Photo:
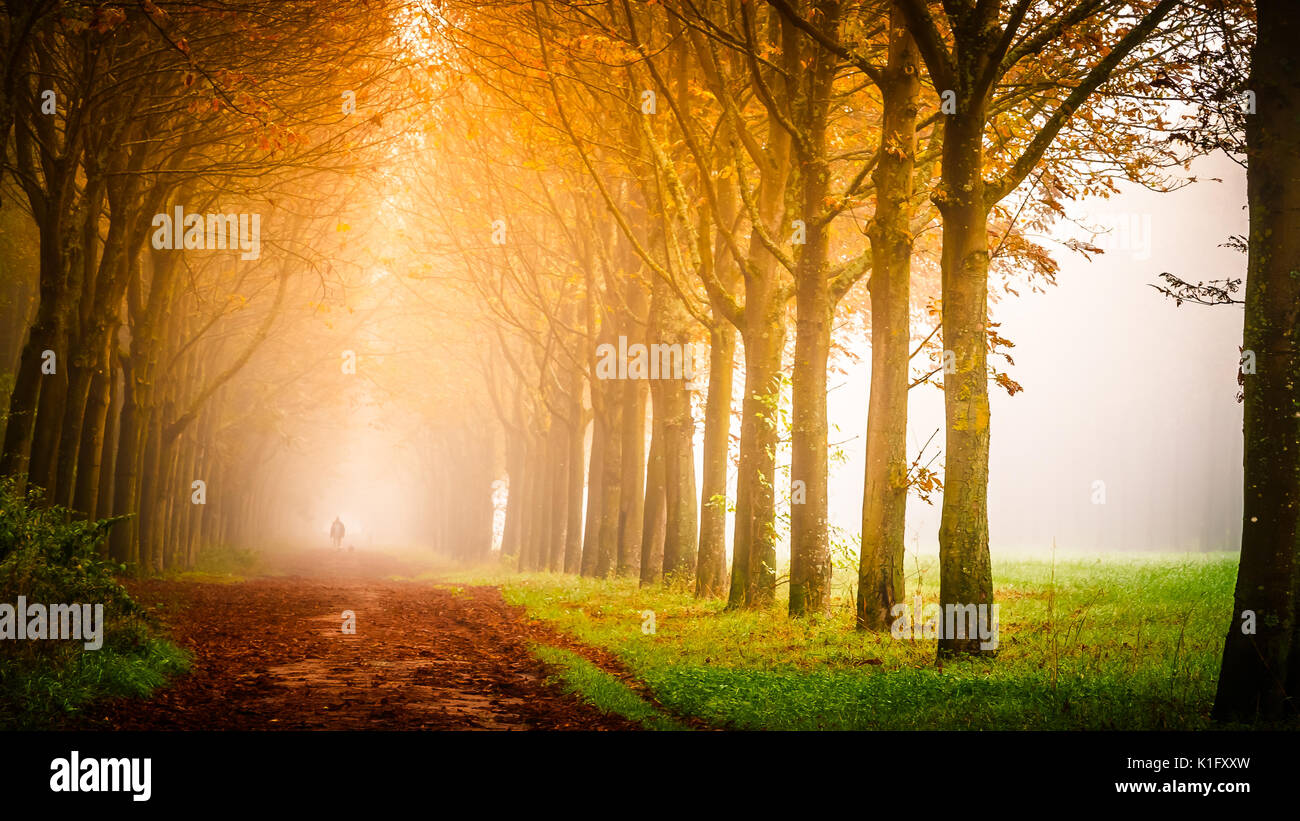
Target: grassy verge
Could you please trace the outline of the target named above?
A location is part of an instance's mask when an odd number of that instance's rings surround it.
[[[43,507],[38,491],[24,498],[7,482],[0,489],[0,729],[30,729],[54,726],[89,702],[114,696],[144,696],[189,666],[189,654],[161,638],[154,619],[132,600],[112,575],[125,569],[101,558],[99,550],[113,522],[73,521],[64,509]],[[55,628],[46,606],[81,604],[102,615],[78,626],[77,638],[49,635]],[[27,619],[28,634],[39,637],[23,640],[17,638],[18,598],[40,607],[41,616]],[[63,626],[71,630],[70,616]]]
[[[616,678],[573,652],[540,644],[533,644],[532,649],[535,655],[558,671],[554,679],[565,691],[577,695],[590,704],[607,713],[619,715],[650,730],[682,730],[687,728],[670,717],[664,715]]]
[[[793,620],[784,615],[782,602],[768,612],[726,612],[721,601],[697,601],[685,589],[641,588],[632,579],[592,580],[552,574],[504,575],[498,570],[459,574],[448,581],[499,584],[508,600],[580,640],[615,653],[667,709],[723,727],[753,729],[1197,729],[1207,727],[1224,633],[1230,616],[1236,557],[1215,554],[994,562],[996,597],[1000,605],[998,657],[935,664],[935,641],[853,631],[851,597],[842,595],[828,618]],[[920,559],[908,582],[909,598],[919,593],[926,604],[937,602],[937,559]],[[654,632],[648,632],[648,611],[653,611]]]
[[[46,657],[11,665],[5,664],[0,672],[0,703],[8,703],[11,711],[0,718],[0,729],[38,729],[54,726],[90,702],[111,697],[146,697],[173,677],[189,669],[190,657],[187,652],[165,640],[150,636],[145,636],[125,647],[105,647],[93,652],[72,652],[59,659]]]
[[[253,550],[224,546],[205,550],[199,553],[192,569],[181,571],[168,571],[162,574],[162,578],[174,581],[188,581],[219,584],[234,584],[242,582],[252,577],[271,573],[263,557]]]

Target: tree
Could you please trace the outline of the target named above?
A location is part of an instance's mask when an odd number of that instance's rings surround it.
[[[908,479],[906,434],[910,349],[910,292],[913,248],[911,223],[916,157],[916,134],[920,88],[920,59],[913,39],[903,24],[897,3],[891,9],[888,63],[880,79],[884,107],[880,156],[874,173],[877,196],[876,212],[869,229],[873,259],[870,283],[872,316],[872,362],[866,440],[866,462],[855,622],[860,628],[887,629],[893,606],[904,597],[903,546]]]
[[[1300,692],[1300,631],[1296,630],[1297,583],[1300,578],[1300,431],[1300,355],[1297,351],[1300,320],[1300,225],[1295,204],[1300,191],[1300,131],[1293,116],[1300,101],[1300,72],[1294,48],[1300,25],[1290,4],[1277,0],[1256,0],[1257,36],[1251,53],[1250,90],[1255,93],[1257,111],[1246,119],[1246,152],[1250,221],[1243,349],[1256,357],[1255,373],[1243,375],[1244,429],[1243,520],[1241,558],[1234,597],[1233,618],[1226,638],[1213,713],[1215,720],[1245,722],[1276,720],[1297,713],[1293,694]]]
[[[991,606],[993,595],[987,509],[989,437],[988,336],[989,211],[1027,179],[1062,130],[1135,49],[1144,43],[1177,5],[1177,0],[1142,3],[1081,0],[1060,11],[1031,0],[1018,0],[1010,6],[1002,0],[948,0],[937,16],[928,0],[901,0],[901,7],[937,91],[946,102],[940,182],[932,198],[942,216],[942,321],[945,356],[950,351],[956,367],[944,376],[946,438],[943,505],[940,532],[940,603],[941,607]],[[987,143],[991,109],[1002,79],[1031,57],[1038,60],[1061,39],[1076,36],[1079,28],[1087,29],[1093,45],[1109,34],[1114,40],[1109,49],[1091,48],[1092,64],[1079,66],[1076,53],[1052,64],[1074,83],[1030,109],[1034,114],[1026,117],[1028,129],[990,179]],[[945,636],[939,640],[939,655],[984,653],[977,636]],[[1117,22],[1115,17],[1131,9],[1136,13],[1136,24]]]

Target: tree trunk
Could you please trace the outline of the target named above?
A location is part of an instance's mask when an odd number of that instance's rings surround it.
[[[1244,375],[1244,490],[1242,544],[1232,619],[1225,644],[1213,715],[1216,720],[1243,722],[1278,719],[1296,712],[1295,694],[1300,692],[1300,636],[1296,629],[1297,587],[1300,583],[1298,501],[1300,497],[1300,356],[1296,355],[1300,337],[1300,229],[1300,130],[1293,115],[1300,103],[1300,70],[1295,51],[1300,25],[1291,3],[1275,0],[1257,0],[1258,36],[1253,50],[1250,88],[1257,94],[1258,112],[1247,119],[1248,200],[1250,211],[1249,259],[1245,298],[1244,349],[1256,353],[1256,373]]]
[[[111,399],[111,384],[114,376],[110,369],[110,363],[107,361],[94,373],[84,416],[81,440],[78,446],[79,457],[75,475],[75,485],[70,502],[71,508],[92,519],[96,511],[102,460],[104,453],[104,443]]]
[[[638,572],[641,564],[641,543],[644,506],[644,488],[646,464],[646,421],[648,388],[645,380],[629,380],[623,385],[625,400],[622,417],[623,425],[621,457],[622,461],[622,475],[620,485],[620,501],[617,571],[618,575],[631,575]]]
[[[792,616],[823,612],[827,605],[831,571],[827,517],[828,501],[828,426],[826,413],[827,371],[830,342],[831,309],[824,266],[818,264],[815,271],[803,271],[797,289],[798,315],[796,331],[796,347],[792,378],[792,414],[790,538],[791,558],[788,614]],[[824,255],[826,248],[824,232],[809,227],[805,256]]]
[[[663,554],[663,575],[666,582],[677,576],[689,577],[695,571],[698,540],[698,521],[693,440],[694,426],[690,404],[690,393],[683,379],[663,380],[661,387],[664,409],[663,429],[664,447],[664,479],[666,494],[666,527]]]
[[[68,399],[69,385],[67,346],[67,333],[60,334],[58,346],[55,350],[59,357],[56,373],[43,375],[34,430],[32,438],[28,478],[29,484],[45,489],[45,498],[52,503],[57,497],[55,467],[57,462],[63,413]]]
[[[142,570],[155,573],[162,571],[162,551],[157,529],[158,511],[166,489],[164,482],[160,409],[156,407],[150,417],[144,438],[144,447],[140,486],[139,517],[140,525],[139,536]],[[208,488],[209,496],[214,492],[231,492],[227,488],[216,489]]]
[[[108,373],[108,381],[110,397],[103,443],[103,452],[100,462],[94,510],[88,512],[98,519],[113,516],[114,502],[114,485],[115,467],[118,456],[118,447],[119,425],[122,412],[124,387],[116,354],[112,358],[113,366]],[[109,546],[105,544],[103,548],[106,552]]]
[[[782,316],[785,306],[773,307],[771,297],[750,288],[746,301],[746,331],[744,335],[745,382],[741,432],[731,588],[728,605],[760,608],[768,605],[775,599],[776,565],[776,534],[774,494],[776,448],[778,444],[777,418],[781,383],[781,358],[785,332]]]
[[[649,452],[645,490],[645,511],[643,517],[642,551],[640,570],[640,582],[642,586],[662,580],[664,568],[665,532],[667,516],[665,477],[662,384],[654,384],[651,388],[653,406],[652,437]]]
[[[605,429],[601,469],[602,474],[601,501],[598,547],[594,572],[597,577],[606,579],[615,568],[620,530],[623,433],[623,396],[622,385],[615,383],[606,391],[606,404],[603,417]]]
[[[45,401],[41,396],[44,391],[52,388],[58,376],[43,373],[44,351],[49,350],[55,353],[57,373],[66,377],[65,279],[63,275],[63,256],[60,232],[61,221],[56,208],[52,208],[39,225],[39,248],[40,282],[36,318],[28,333],[10,397],[3,452],[0,456],[0,475],[17,477],[21,491],[28,483],[32,468],[33,447],[40,410]],[[42,459],[48,459],[49,453],[42,453]]]
[[[946,429],[944,492],[939,535],[940,555],[940,606],[992,605],[993,594],[988,532],[987,497],[990,417],[986,357],[988,246],[982,142],[985,113],[981,105],[963,109],[959,100],[958,113],[949,117],[944,139],[942,180],[935,200],[943,218],[941,271],[943,336],[945,348],[956,362],[952,373],[943,374]],[[944,636],[938,643],[939,656],[981,653],[979,636]]]
[[[69,386],[64,406],[52,484],[55,492],[50,499],[56,504],[71,506],[75,492],[75,484],[83,427],[92,388],[98,366],[98,362],[82,361],[80,356],[69,357]],[[77,345],[85,344],[87,340],[82,339]]]
[[[585,474],[584,470],[586,450],[585,439],[587,424],[580,396],[572,407],[574,426],[568,436],[569,456],[569,470],[567,474],[568,491],[566,499],[566,527],[563,568],[565,573],[580,573],[582,559],[584,494]]]
[[[507,465],[507,487],[506,512],[503,530],[502,557],[518,558],[521,544],[523,481],[523,453],[519,435],[508,432],[506,441]]]
[[[550,451],[552,463],[547,466],[551,481],[549,505],[549,553],[546,564],[546,569],[551,572],[559,572],[563,570],[568,508],[567,504],[569,460],[568,428],[559,418],[552,418],[551,442]]]
[[[824,210],[830,183],[827,150],[827,123],[833,79],[839,58],[820,48],[815,50],[807,77],[807,89],[795,101],[805,139],[799,143],[797,176],[802,220],[805,224],[805,242],[797,251],[795,275],[796,285],[796,339],[792,380],[792,440],[790,528],[791,561],[788,612],[793,616],[827,611],[831,578],[828,519],[828,471],[827,370],[835,299],[831,294],[827,268],[829,249],[829,219]],[[820,0],[814,4],[814,22],[827,36],[836,37],[841,9],[838,0]]]
[[[535,560],[534,556],[535,550],[534,535],[535,529],[535,499],[538,480],[536,473],[535,445],[531,434],[524,434],[526,444],[524,448],[524,454],[519,491],[520,515],[520,548],[518,570],[525,571],[533,569]]]
[[[856,619],[859,629],[885,630],[889,627],[892,607],[905,598],[904,542],[908,471],[906,445],[910,344],[910,261],[912,249],[911,222],[919,87],[919,59],[914,42],[896,7],[892,12],[890,49],[882,90],[882,149],[873,177],[876,190],[876,211],[868,230],[872,256],[871,295],[871,368],[859,574],[856,601]]]
[[[700,513],[699,557],[696,590],[697,598],[722,596],[726,588],[726,556],[725,533],[727,506],[727,482],[735,344],[735,331],[729,326],[719,324],[711,331],[709,384],[706,402]]]
[[[580,568],[581,576],[595,576],[599,561],[601,516],[603,509],[603,469],[605,442],[607,435],[607,426],[598,410],[594,415],[592,427],[592,443],[589,456],[583,546]],[[593,382],[593,395],[598,388],[597,383]]]

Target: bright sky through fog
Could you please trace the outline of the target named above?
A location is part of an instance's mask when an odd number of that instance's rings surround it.
[[[1054,537],[1061,551],[1237,549],[1239,542],[1242,419],[1236,381],[1242,323],[1241,307],[1176,306],[1149,286],[1165,270],[1192,281],[1244,276],[1246,256],[1218,245],[1247,230],[1244,169],[1217,156],[1196,164],[1192,173],[1224,182],[1203,181],[1168,195],[1128,186],[1120,197],[1077,204],[1070,212],[1090,224],[1116,217],[1150,219],[1150,255],[1115,248],[1091,261],[1061,248],[1053,253],[1061,265],[1057,287],[1004,300],[993,308],[1002,334],[1016,343],[1010,375],[1026,389],[1012,398],[995,386],[991,391],[990,530],[993,555],[1029,551],[1046,554]],[[859,529],[869,357],[864,356],[830,395],[830,420],[841,428],[849,461],[832,468],[831,522],[850,531]],[[943,420],[942,393],[923,385],[911,391],[908,457]],[[940,499],[932,507],[910,497],[907,545],[936,551]],[[1093,504],[1094,481],[1104,481],[1105,504]]]
[[[1192,281],[1244,276],[1245,255],[1218,246],[1246,230],[1244,171],[1224,158],[1212,158],[1193,167],[1203,181],[1166,195],[1131,187],[1118,197],[1075,204],[1069,212],[1084,224],[1128,224],[1138,228],[1129,248],[1113,248],[1090,260],[1056,245],[1052,250],[1061,267],[1056,286],[1003,299],[992,308],[1001,333],[1016,344],[1009,373],[1025,390],[1012,398],[996,385],[992,390],[990,526],[993,555],[1049,554],[1054,539],[1061,552],[1236,550],[1239,537],[1241,462],[1241,407],[1236,401],[1236,373],[1243,315],[1239,307],[1176,306],[1149,286],[1166,270]],[[415,463],[401,464],[411,443],[405,434],[373,427],[382,415],[371,409],[351,418],[325,492],[311,516],[315,527],[327,527],[339,504],[351,509],[378,541],[418,541],[421,483],[414,480]],[[847,458],[832,463],[830,522],[853,539],[860,527],[863,459],[870,353],[863,347],[856,363],[843,363],[846,373],[832,375],[829,409],[832,437]],[[909,458],[943,422],[942,392],[925,385],[911,391]],[[910,496],[906,545],[936,552],[941,497],[930,505]],[[1095,240],[1112,246],[1124,237]],[[1092,503],[1100,487],[1105,504]],[[788,449],[777,460],[789,465]],[[942,431],[931,446],[942,447]]]

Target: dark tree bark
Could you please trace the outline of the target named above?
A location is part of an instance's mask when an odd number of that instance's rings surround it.
[[[1300,356],[1297,352],[1300,337],[1300,252],[1300,128],[1294,114],[1300,104],[1300,61],[1294,46],[1300,37],[1300,21],[1292,4],[1281,0],[1256,0],[1258,35],[1252,54],[1250,88],[1256,93],[1257,109],[1246,125],[1250,225],[1243,347],[1257,356],[1256,373],[1244,376],[1244,496],[1241,552],[1232,619],[1225,644],[1213,715],[1219,721],[1249,722],[1278,719],[1296,713],[1295,694],[1300,690],[1300,634],[1296,629],[1296,607],[1300,577],[1300,521]]]

